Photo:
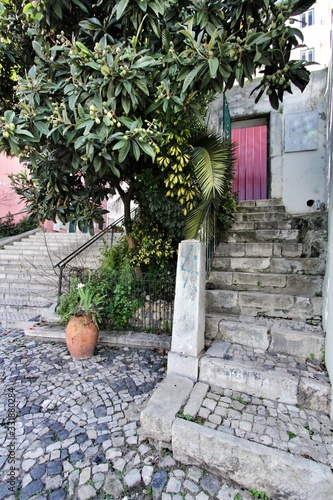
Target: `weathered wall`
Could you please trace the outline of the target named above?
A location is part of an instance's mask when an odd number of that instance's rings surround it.
[[[327,100],[325,94],[327,75],[327,70],[312,72],[310,83],[302,94],[297,88],[292,95],[286,94],[283,103],[278,111],[274,111],[271,107],[267,96],[263,96],[259,102],[255,104],[255,94],[250,96],[251,90],[257,86],[258,82],[249,83],[243,89],[236,86],[226,94],[232,120],[236,120],[264,116],[269,117],[269,146],[268,157],[270,176],[269,194],[271,198],[282,198],[287,210],[291,213],[304,213],[317,210],[321,203],[327,203],[326,174],[326,140],[327,118]],[[211,104],[207,122],[214,131],[220,131],[222,122],[222,95]],[[287,152],[291,145],[300,151]],[[311,207],[306,204],[310,200],[315,201]],[[311,145],[314,150],[303,150]],[[308,128],[304,127],[304,123],[308,123]]]
[[[328,173],[327,177],[328,193],[328,225],[329,229],[328,236],[328,255],[327,264],[324,287],[324,297],[323,320],[324,329],[326,333],[326,340],[325,359],[331,382],[333,386],[333,228],[332,230],[333,219],[333,133],[333,50],[332,53],[331,66],[328,75],[328,84],[327,88],[329,121],[328,125],[327,142],[327,153]],[[331,417],[333,420],[333,395],[332,393],[331,404]],[[333,20],[333,12],[332,14],[332,22]],[[330,47],[333,47],[332,42]],[[333,43],[333,34],[332,41]]]

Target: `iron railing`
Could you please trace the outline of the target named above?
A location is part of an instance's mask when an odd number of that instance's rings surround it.
[[[206,249],[206,277],[208,278],[210,271],[211,271],[212,263],[217,244],[218,244],[217,237],[217,217],[216,213],[212,204],[211,204],[207,212],[199,231],[199,240],[205,243]],[[228,104],[225,93],[223,95],[223,112],[222,133],[222,137],[227,140],[231,140],[231,117]]]
[[[217,240],[217,220],[215,211],[213,205],[211,204],[201,225],[199,232],[198,237],[201,242],[205,243],[206,253],[206,277],[207,279],[211,270],[214,255],[218,241]]]
[[[105,234],[111,233],[111,246],[113,243],[114,229],[117,227],[122,226],[124,222],[124,216],[123,216],[106,227],[103,230],[96,234],[90,239],[75,250],[52,267],[59,268],[58,294],[58,297],[60,297],[62,293],[62,285],[64,272],[64,268],[74,259],[97,241],[101,239]],[[131,210],[131,215],[135,213],[136,209]]]
[[[17,215],[22,215],[20,214],[28,213],[28,210],[26,209],[24,209],[19,212],[13,214],[10,212],[7,213],[7,215],[0,217],[0,221],[4,219],[7,219],[13,217]]]
[[[121,330],[130,329],[157,332],[171,332],[172,326],[174,306],[175,284],[175,273],[144,273],[137,275],[133,272],[125,273],[123,272],[115,274],[113,284],[110,283],[108,296],[110,315],[109,321],[111,329]],[[124,300],[127,306],[124,309]],[[124,310],[127,315],[124,318]],[[120,297],[121,305],[119,302]]]
[[[223,95],[223,138],[229,140],[231,139],[231,117],[225,93]]]

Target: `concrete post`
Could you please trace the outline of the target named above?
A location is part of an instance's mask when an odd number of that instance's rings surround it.
[[[174,309],[171,350],[168,355],[168,366],[167,375],[171,374],[183,376],[196,381],[198,378],[198,364],[200,354],[204,348],[205,316],[205,244],[195,240],[185,240],[180,243],[179,248],[176,283],[176,291]]]

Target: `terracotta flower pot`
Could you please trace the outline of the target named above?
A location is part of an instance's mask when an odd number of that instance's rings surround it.
[[[66,329],[66,341],[67,347],[73,359],[80,360],[90,358],[94,353],[98,337],[98,328],[90,316],[72,316],[69,320]]]

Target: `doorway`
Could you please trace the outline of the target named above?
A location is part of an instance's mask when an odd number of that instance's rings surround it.
[[[268,122],[266,117],[233,122],[232,125],[231,138],[236,144],[236,160],[234,176],[233,190],[238,196],[238,200],[250,200],[267,199],[268,189],[268,170],[267,166],[268,136]]]

